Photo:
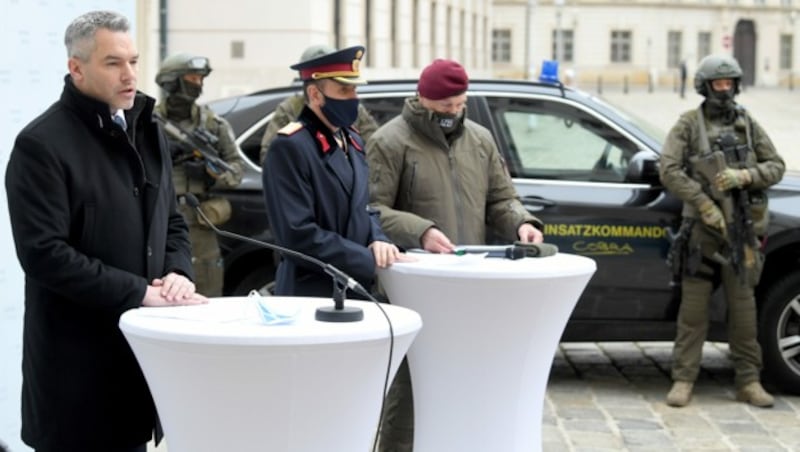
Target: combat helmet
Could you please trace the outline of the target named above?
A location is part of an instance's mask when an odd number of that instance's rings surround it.
[[[303,63],[320,57],[329,54],[336,52],[336,49],[328,45],[322,44],[317,45],[313,45],[306,48],[302,53],[300,57],[299,63]],[[292,80],[292,85],[298,85],[302,84],[299,74]]]
[[[724,55],[708,55],[700,61],[694,80],[695,91],[702,96],[707,96],[709,92],[709,82],[713,80],[724,79],[732,79],[734,83],[734,94],[740,93],[740,85],[742,74],[742,70],[739,64],[734,58]]]
[[[209,63],[208,58],[191,54],[183,53],[179,53],[168,57],[164,59],[156,76],[156,83],[169,93],[174,93],[183,89],[182,77],[186,74],[193,73],[199,74],[205,77],[210,74],[211,70]]]

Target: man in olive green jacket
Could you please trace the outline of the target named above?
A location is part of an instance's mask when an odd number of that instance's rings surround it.
[[[371,199],[373,206],[380,210],[383,230],[393,242],[403,248],[422,248],[434,252],[451,252],[456,245],[485,244],[488,224],[493,233],[506,241],[542,242],[541,221],[529,213],[520,202],[501,156],[489,131],[465,117],[467,77],[463,67],[455,61],[437,59],[424,70],[418,83],[418,96],[406,100],[402,113],[378,129],[367,143],[367,153],[371,177]]]
[[[507,241],[542,242],[542,222],[528,212],[520,202],[502,158],[489,131],[478,124],[465,118],[468,78],[465,69],[455,61],[438,59],[423,70],[418,83],[418,96],[406,100],[402,113],[378,129],[367,143],[367,155],[370,171],[370,204],[380,211],[381,225],[386,235],[398,246],[404,248],[419,248],[438,253],[452,252],[456,245],[473,245],[486,243],[488,223],[492,233]],[[380,436],[380,451],[411,451],[413,443],[413,404],[408,366],[404,360],[389,391]]]

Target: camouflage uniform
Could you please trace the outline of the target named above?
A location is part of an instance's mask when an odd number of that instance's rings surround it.
[[[213,146],[219,157],[232,167],[232,172],[209,168],[205,161],[181,148],[176,139],[168,134],[173,154],[173,180],[179,200],[179,209],[186,219],[192,246],[192,258],[196,279],[196,291],[208,296],[221,296],[224,283],[224,267],[216,234],[198,218],[197,213],[180,198],[187,193],[193,193],[201,203],[201,208],[215,225],[224,223],[230,215],[230,205],[227,199],[209,195],[212,188],[228,188],[237,186],[241,182],[244,165],[230,125],[206,106],[198,106],[195,102],[196,96],[185,94],[184,83],[180,77],[191,70],[175,70],[174,62],[191,57],[184,55],[176,55],[165,60],[156,82],[167,90],[167,97],[154,108],[157,114],[175,124],[188,134],[199,128],[217,139]],[[206,75],[211,71],[206,62],[205,67],[197,71]],[[177,80],[166,75],[178,76]]]
[[[736,87],[723,110],[715,109],[707,99],[698,109],[684,113],[670,131],[662,149],[660,173],[664,186],[684,202],[682,217],[692,224],[681,284],[682,300],[678,316],[677,333],[673,353],[672,379],[676,382],[694,382],[698,376],[703,343],[706,339],[709,321],[709,305],[714,282],[720,280],[724,286],[728,308],[728,337],[735,370],[735,386],[740,389],[753,382],[758,382],[762,363],[761,349],[757,341],[757,315],[754,292],[763,264],[761,244],[767,232],[768,213],[765,189],[779,181],[785,170],[784,162],[763,129],[738,105],[732,99],[738,89],[739,77],[717,77],[735,79]],[[722,232],[704,224],[702,212],[709,203],[719,204],[712,198],[710,187],[715,182],[707,180],[693,168],[693,156],[708,155],[718,138],[725,133],[735,133],[738,143],[750,144],[743,166],[750,181],[741,187],[741,193],[749,199],[751,216],[758,243],[753,244],[754,256],[752,264],[743,269],[746,275],[737,275],[734,267],[719,258],[727,253],[728,246],[749,246],[743,243],[728,243]],[[696,86],[699,93],[711,97],[708,86]]]

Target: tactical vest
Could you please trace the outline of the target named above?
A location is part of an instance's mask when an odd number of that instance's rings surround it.
[[[176,194],[181,195],[189,192],[198,195],[204,195],[208,190],[208,182],[205,176],[201,175],[193,176],[191,171],[187,171],[185,164],[178,163],[173,165],[173,181],[175,186]],[[216,119],[213,112],[208,111],[206,106],[199,107],[194,105],[191,117],[180,121],[179,124],[185,131],[192,131],[201,127],[208,131],[213,136],[219,137],[220,131],[219,132],[220,124]],[[160,110],[161,115],[166,115],[166,106]],[[220,149],[216,151],[221,155]]]
[[[743,162],[735,161],[735,157],[726,154],[726,161],[729,167],[743,167],[752,168],[756,166],[758,162],[753,146],[752,131],[752,123],[745,109],[739,110],[735,121],[731,124],[718,124],[711,122],[707,122],[700,106],[697,110],[697,135],[693,137],[693,141],[688,151],[686,162],[689,176],[702,185],[707,195],[711,197],[708,185],[711,181],[707,181],[695,171],[692,171],[689,157],[710,153],[717,140],[725,133],[734,133],[737,139],[737,143],[746,143],[747,151]],[[751,217],[755,234],[761,236],[766,234],[768,224],[767,205],[767,197],[763,190],[746,190],[749,199]],[[698,218],[699,216],[694,206],[688,203],[684,203],[682,215],[689,218]]]

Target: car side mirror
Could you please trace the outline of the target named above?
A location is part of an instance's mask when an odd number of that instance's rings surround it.
[[[625,181],[632,183],[644,183],[657,186],[661,185],[659,173],[659,162],[656,155],[648,151],[640,151],[634,155],[629,164],[626,174]]]

